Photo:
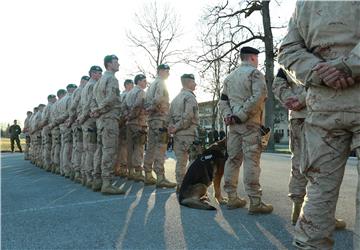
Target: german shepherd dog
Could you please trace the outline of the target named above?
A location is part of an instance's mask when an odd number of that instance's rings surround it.
[[[210,204],[207,194],[207,188],[214,182],[215,196],[219,203],[223,204],[226,202],[221,193],[220,183],[224,172],[224,167],[227,156],[226,155],[226,138],[209,146],[209,148],[204,150],[193,162],[188,169],[185,175],[179,191],[179,203],[184,206],[197,209],[212,210],[216,210],[216,208]]]

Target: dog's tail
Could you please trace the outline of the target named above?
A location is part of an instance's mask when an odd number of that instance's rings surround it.
[[[180,203],[181,205],[196,209],[209,210],[216,210],[216,208],[208,203],[207,201],[202,201],[192,198],[184,198]]]

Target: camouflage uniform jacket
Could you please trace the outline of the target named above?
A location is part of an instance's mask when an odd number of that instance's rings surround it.
[[[276,99],[278,99],[280,103],[284,105],[286,101],[289,97],[298,97],[299,102],[305,107],[299,111],[289,110],[289,120],[293,119],[302,118],[306,118],[306,105],[305,101],[306,95],[306,91],[305,87],[301,85],[297,85],[288,75],[284,70],[280,68],[277,75],[274,80],[272,87],[273,92]]]
[[[336,112],[337,111],[360,112],[360,45],[359,41],[360,37],[360,27],[359,23],[360,9],[360,1],[298,1],[296,7],[295,11],[288,25],[288,32],[284,39],[280,48],[278,61],[292,76],[299,84],[303,84],[309,87],[307,91],[307,107],[308,111]],[[335,90],[323,84],[317,75],[312,69],[320,62],[326,62],[346,72],[351,76],[356,79],[356,84],[346,89],[340,90]]]
[[[267,97],[267,90],[264,75],[252,65],[246,62],[242,62],[240,66],[231,73],[225,78],[221,99],[219,103],[219,107],[224,117],[231,115],[235,115],[244,123],[249,121],[258,124],[262,124],[263,120],[265,101]]]
[[[119,98],[120,94],[119,85],[118,81],[113,72],[105,71],[100,79],[94,87],[93,92],[94,97],[97,104],[97,109],[100,114],[103,118],[110,118],[119,119],[121,104]]]
[[[185,135],[198,136],[197,129],[199,125],[199,110],[198,105],[195,94],[190,90],[186,89],[182,89],[181,91],[174,99],[171,103],[170,107],[169,122],[169,126],[174,126],[176,129],[176,135]]]
[[[41,122],[44,126],[48,125],[50,122],[50,117],[51,111],[54,105],[53,103],[49,102],[48,103],[44,109],[42,113],[42,117]]]
[[[69,116],[73,119],[75,119],[79,116],[81,112],[81,108],[79,104],[80,103],[81,95],[82,91],[84,87],[83,85],[80,85],[72,94],[70,102],[69,112]]]
[[[24,126],[23,130],[26,136],[30,135],[29,134],[30,124],[30,119],[32,115],[29,116],[28,115],[24,122]]]
[[[128,119],[127,124],[136,125],[140,126],[145,127],[147,126],[146,121],[147,118],[144,105],[145,97],[145,90],[141,89],[137,84],[132,90],[128,92],[125,98],[126,108],[128,115]]]
[[[64,125],[65,120],[69,117],[69,113],[68,111],[70,106],[71,100],[71,93],[67,93],[64,97],[59,100],[59,102],[56,106],[56,110],[55,115],[56,113],[55,119],[55,123],[58,125],[60,125],[60,128],[66,128],[65,123]]]
[[[97,106],[96,102],[94,98],[93,91],[95,85],[97,81],[92,78],[90,78],[90,79],[81,92],[81,95],[79,104],[80,112],[80,116],[82,116],[88,118],[89,118],[90,112],[93,111],[91,108],[96,108]]]
[[[146,94],[145,105],[146,108],[149,108],[150,111],[148,120],[150,121],[155,120],[167,121],[168,119],[169,107],[169,96],[167,88],[164,80],[159,77],[156,77],[154,81],[155,82],[152,82]]]

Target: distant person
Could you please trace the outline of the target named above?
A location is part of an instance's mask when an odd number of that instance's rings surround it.
[[[21,129],[19,125],[17,125],[17,120],[14,120],[14,124],[10,126],[9,131],[11,146],[11,151],[14,152],[14,141],[16,141],[17,146],[20,152],[22,152],[22,149],[20,143],[19,136],[21,132]]]

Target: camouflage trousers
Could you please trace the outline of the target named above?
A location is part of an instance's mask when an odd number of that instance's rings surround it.
[[[345,167],[351,148],[356,149],[359,154],[360,142],[360,121],[359,116],[354,113],[346,112],[310,112],[305,121],[305,140],[306,144],[304,156],[304,160],[301,164],[302,171],[308,180],[307,192],[300,216],[295,228],[295,238],[304,244],[316,248],[325,249],[329,249],[333,247],[332,233],[335,227],[335,212],[341,183],[343,178]],[[359,192],[357,195],[357,212],[359,212]],[[359,220],[359,215],[357,215],[357,225]]]
[[[186,173],[189,157],[189,153],[190,147],[193,143],[195,139],[195,137],[191,135],[176,135],[175,133],[174,138],[174,151],[176,158],[176,165],[175,169],[176,177],[176,181],[178,185],[181,185],[184,177]]]
[[[119,127],[119,142],[117,159],[116,168],[119,169],[127,169],[127,130],[126,125],[123,125]]]
[[[51,130],[52,137],[51,158],[52,163],[57,167],[61,166],[60,165],[60,158],[61,144],[61,140],[60,131],[59,127],[56,127]]]
[[[90,178],[93,176],[94,168],[94,156],[96,149],[97,143],[96,145],[97,140],[96,125],[95,119],[91,118],[89,118],[84,122],[82,126],[83,134],[83,147],[84,161],[82,165],[81,172],[83,176],[86,176]],[[99,171],[99,176],[101,173],[101,168]]]
[[[146,127],[143,127],[130,124],[132,125],[127,125],[127,136],[128,146],[127,150],[128,155],[127,160],[128,165],[128,169],[134,168],[135,170],[140,171],[142,170],[142,166],[144,157],[144,146],[146,142]]]
[[[103,129],[102,122],[99,117],[97,120],[96,118],[96,148],[95,153],[93,159],[93,177],[96,178],[101,178],[101,170],[102,152],[103,145],[102,142],[102,131]]]
[[[62,174],[66,174],[70,172],[72,168],[71,164],[72,148],[72,133],[71,128],[60,127],[61,139],[61,149],[60,156],[61,154],[60,163],[60,171]]]
[[[300,162],[303,155],[301,150],[305,147],[304,142],[305,133],[304,135],[304,118],[299,118],[297,119],[291,119],[289,124],[290,136],[290,141],[289,141],[291,153],[292,153],[291,160],[291,170],[289,184],[289,197],[295,202],[302,202],[306,193],[307,180],[300,170]]]
[[[83,153],[83,136],[82,129],[80,125],[74,123],[71,128],[72,132],[72,154],[71,158],[72,168],[73,171],[80,172],[82,163],[82,158],[84,154]]]
[[[118,145],[119,127],[118,120],[113,118],[106,118],[100,117],[100,131],[102,147],[101,168],[101,175],[102,179],[107,179],[112,180],[114,177],[114,168],[116,163],[117,157]]]
[[[37,132],[33,133],[32,140],[32,161],[36,162],[35,163],[35,164],[40,165],[42,161],[41,148],[41,132],[39,131],[35,131]]]
[[[356,149],[357,161],[358,161],[357,165],[358,177],[357,189],[356,196],[356,217],[355,222],[354,237],[353,235],[354,241],[354,249],[356,250],[360,250],[360,147],[359,145]]]
[[[42,146],[43,152],[42,150],[43,164],[44,168],[50,168],[51,164],[51,149],[52,145],[51,144],[52,142],[51,131],[48,126],[44,126],[41,133],[42,143],[43,148]]]
[[[25,160],[29,160],[30,158],[30,144],[31,138],[30,140],[30,135],[26,134],[25,137],[26,144],[25,145],[24,154],[24,158]]]
[[[149,127],[147,145],[147,149],[145,153],[144,162],[144,168],[145,172],[151,172],[154,168],[154,172],[158,175],[164,175],[164,169],[165,155],[167,147],[168,137],[167,131],[161,131],[165,126],[164,122],[160,120],[154,120],[149,122]]]
[[[227,143],[227,151],[229,156],[225,164],[224,175],[224,190],[230,195],[237,194],[237,190],[240,168],[243,163],[243,170],[244,168],[243,180],[246,193],[250,196],[260,197],[262,194],[261,186],[259,180],[261,170],[260,165],[260,160],[262,148],[261,143],[260,125],[248,122],[250,123],[230,125]]]

